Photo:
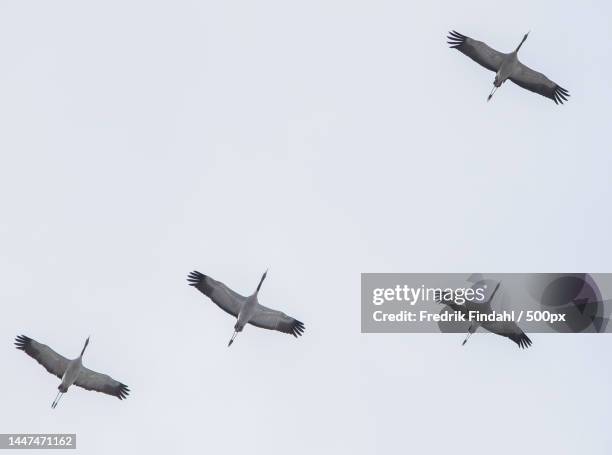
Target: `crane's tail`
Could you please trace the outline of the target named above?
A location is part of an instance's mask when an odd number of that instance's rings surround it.
[[[236,337],[238,333],[238,331],[234,331],[234,332],[228,344],[228,348],[229,347],[233,344],[234,340]]]
[[[55,409],[61,398],[63,394],[61,391],[58,391],[58,393],[53,402],[51,406],[52,409]]]

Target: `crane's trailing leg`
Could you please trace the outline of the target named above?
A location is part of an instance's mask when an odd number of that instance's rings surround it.
[[[462,344],[463,347],[467,342],[470,337],[476,330],[476,326],[472,324],[470,326],[468,330],[468,333]]]
[[[228,344],[228,348],[229,347],[233,344],[234,340],[238,333],[238,331],[234,331],[233,335],[230,340]]]
[[[57,406],[59,403],[59,402],[63,396],[64,394],[65,393],[60,393],[60,395],[55,405],[56,408]]]
[[[58,391],[58,393],[53,402],[51,408],[54,409],[55,409],[61,398],[61,396],[64,394],[60,391]]]
[[[490,94],[488,95],[487,102],[490,101],[490,100],[494,94],[498,87],[499,86],[494,85],[494,87]]]

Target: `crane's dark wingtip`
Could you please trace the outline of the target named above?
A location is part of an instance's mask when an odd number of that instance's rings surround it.
[[[448,33],[447,40],[447,42],[450,46],[452,48],[456,48],[464,44],[467,38],[466,36],[459,33],[454,30],[453,30]]]
[[[188,276],[187,280],[189,285],[194,286],[198,285],[205,277],[205,275],[197,271],[192,271]]]
[[[22,350],[26,351],[25,350],[27,346],[32,340],[32,339],[24,335],[20,335],[15,338],[15,344],[16,348]]]
[[[122,383],[120,383],[117,390],[116,396],[121,400],[127,398],[130,392],[130,390],[128,386]]]
[[[528,336],[524,333],[523,332],[516,342],[521,349],[526,349],[532,345],[532,342]]]
[[[553,91],[553,98],[552,96],[553,101],[557,104],[562,104],[565,102],[563,101],[567,101],[570,96],[569,91],[558,85],[557,84]]]
[[[291,327],[291,334],[295,337],[301,336],[304,333],[305,329],[305,325],[301,322],[295,319]]]

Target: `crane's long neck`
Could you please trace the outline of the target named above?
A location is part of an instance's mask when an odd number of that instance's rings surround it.
[[[525,34],[523,38],[519,44],[514,52],[515,54],[518,53],[519,50],[523,44],[526,40],[529,34],[528,32],[527,34]]]
[[[491,294],[491,295],[488,300],[489,305],[492,302],[494,297],[500,286],[501,282],[498,282],[496,286]]]
[[[262,276],[260,281],[258,285],[255,293],[257,294],[259,292],[263,282],[265,279],[267,275],[267,271],[269,270],[266,270]]]
[[[80,357],[82,358],[87,347],[89,343],[89,337],[88,337],[85,342],[84,346],[81,352]]]

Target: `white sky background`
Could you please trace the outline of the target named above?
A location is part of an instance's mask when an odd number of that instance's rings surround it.
[[[496,272],[611,271],[609,141],[611,12],[610,2],[446,1],[412,3],[396,1],[222,2],[96,1],[5,1],[0,4],[0,194],[1,357],[3,362],[0,432],[76,432],[81,453],[195,453],[313,454],[318,448],[330,453],[602,454],[610,452],[610,335],[532,335],[533,347],[523,352],[508,340],[478,333],[462,348],[462,335],[361,335],[359,320],[360,272]],[[301,339],[248,327],[228,351],[234,321],[185,282],[193,268],[221,280],[240,292],[251,293],[267,266],[271,269],[260,296],[262,303],[299,318],[308,328]],[[453,28],[505,52],[515,48],[525,31],[532,30],[519,58],[571,91],[570,101],[564,107],[507,83],[486,103],[494,75],[446,45],[446,32]],[[83,363],[129,384],[133,394],[125,401],[73,388],[54,411],[49,409],[59,381],[13,346],[13,338],[22,332],[73,358],[88,334],[92,339]]]

